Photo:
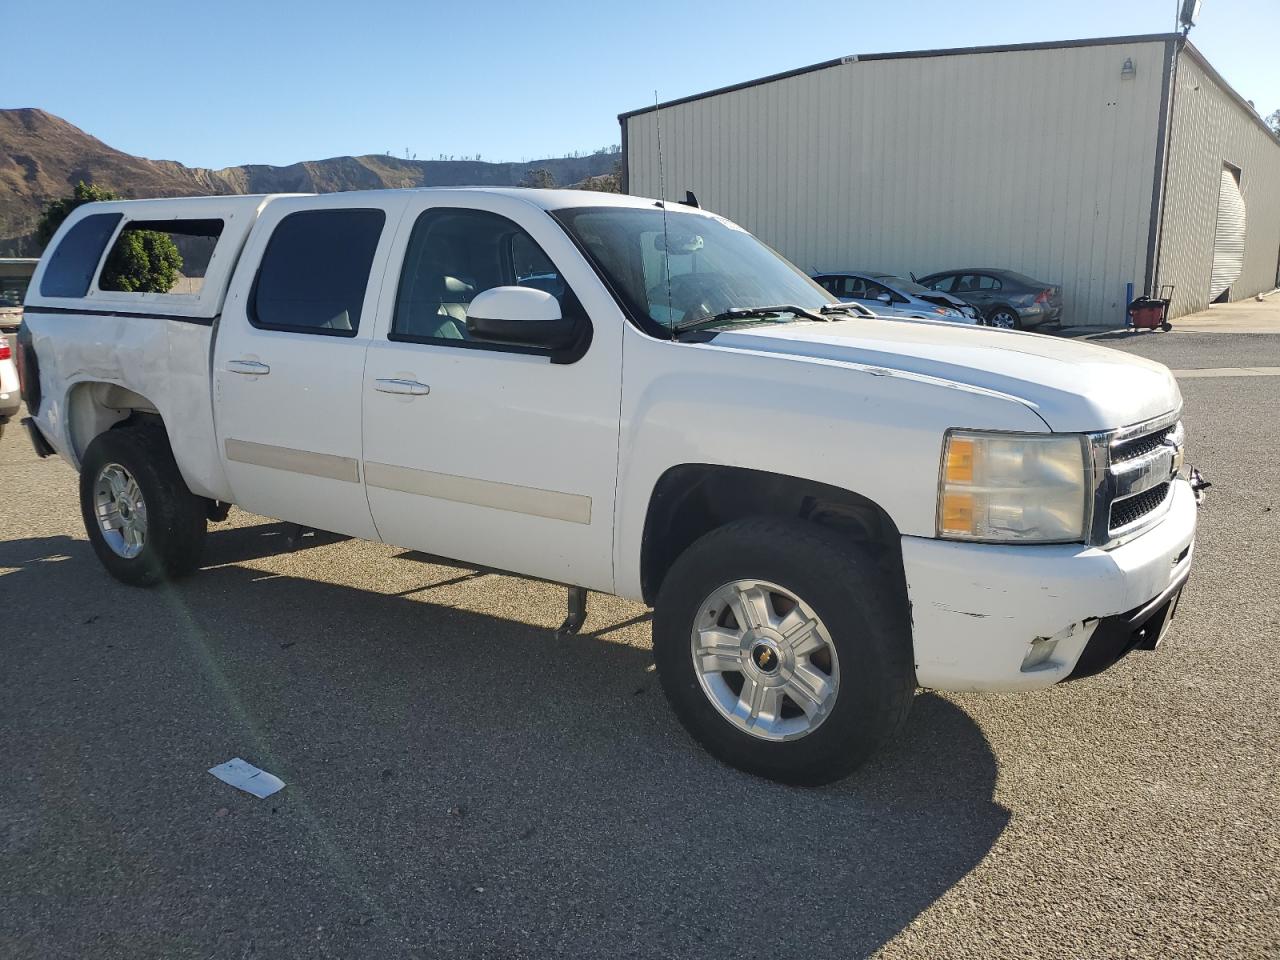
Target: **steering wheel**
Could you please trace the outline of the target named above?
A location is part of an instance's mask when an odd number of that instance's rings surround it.
[[[683,275],[671,278],[669,295],[666,281],[655,284],[646,291],[649,302],[658,305],[666,305],[670,295],[670,307],[672,311],[680,312],[682,320],[694,317],[711,316],[721,311],[712,302],[718,299],[715,295],[721,285],[720,279],[712,275]]]

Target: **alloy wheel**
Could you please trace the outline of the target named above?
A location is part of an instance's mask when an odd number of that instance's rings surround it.
[[[794,740],[812,733],[829,716],[836,703],[840,679],[837,652],[827,627],[805,601],[784,587],[760,580],[740,580],[721,585],[704,600],[691,633],[691,655],[701,688],[720,715],[742,731],[761,739],[775,741]]]
[[[94,510],[104,541],[113,552],[122,558],[131,559],[137,556],[145,546],[147,531],[147,513],[145,501],[135,478],[122,466],[116,463],[108,463],[99,470],[94,483]]]

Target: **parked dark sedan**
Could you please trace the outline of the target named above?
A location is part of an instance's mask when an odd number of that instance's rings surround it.
[[[988,326],[1023,329],[1061,321],[1062,295],[1060,286],[1031,278],[1011,270],[987,268],[967,268],[933,273],[917,281],[923,286],[958,297],[975,306],[982,314]]]

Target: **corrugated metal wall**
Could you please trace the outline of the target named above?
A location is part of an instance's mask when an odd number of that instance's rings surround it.
[[[1170,135],[1170,153],[1157,274],[1159,282],[1176,284],[1172,314],[1176,316],[1208,308],[1221,177],[1224,163],[1239,168],[1247,215],[1244,266],[1241,276],[1231,287],[1231,299],[1240,299],[1275,288],[1280,257],[1280,146],[1216,78],[1192,49],[1186,48],[1179,54]]]
[[[921,274],[950,267],[1005,266],[1064,286],[1066,324],[1122,324],[1126,281],[1142,287],[1145,277],[1166,43],[1148,40],[1121,44],[867,60],[840,65],[661,109],[667,196],[680,197],[691,188],[704,206],[740,222],[805,269],[857,268]],[[659,191],[655,115],[652,111],[627,118],[626,143],[630,193],[656,197]],[[1131,59],[1137,75],[1121,77],[1124,60]]]

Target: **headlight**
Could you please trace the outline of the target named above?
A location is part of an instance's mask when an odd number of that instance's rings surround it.
[[[1067,542],[1084,540],[1088,512],[1089,486],[1086,482],[1086,449],[1081,435],[1037,435],[988,433],[951,429],[945,438],[940,476],[936,527],[939,538],[999,542]]]

